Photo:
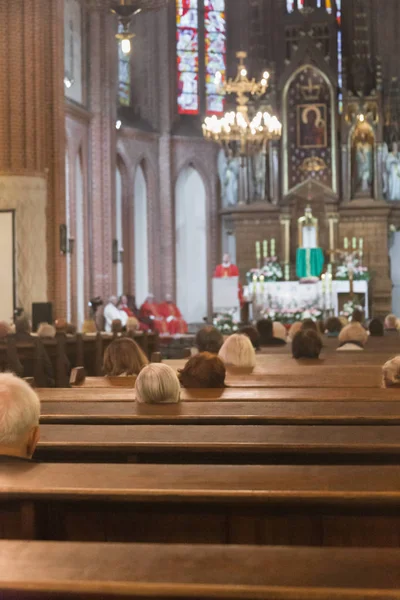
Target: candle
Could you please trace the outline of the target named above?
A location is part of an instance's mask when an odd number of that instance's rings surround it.
[[[325,293],[325,276],[326,278],[325,274],[323,274],[321,275],[322,287],[322,291],[324,295]]]
[[[255,245],[256,251],[256,256],[257,262],[260,259],[261,255],[261,246],[260,241],[256,241]]]
[[[357,247],[357,241],[356,237],[353,237],[352,240],[352,249],[354,249],[354,251]]]
[[[363,249],[363,238],[361,238],[363,237],[359,238],[359,248],[361,252]]]
[[[344,249],[347,250],[348,248],[348,239],[346,236],[344,239]]]
[[[263,242],[263,257],[264,259],[268,257],[268,242],[269,241],[265,240]]]
[[[328,272],[331,276],[332,279],[332,265],[330,262],[328,265]]]
[[[273,237],[271,240],[271,257],[275,257],[276,255],[275,239]]]
[[[290,268],[289,264],[286,264],[285,267],[285,280],[288,281],[289,281],[290,273]]]

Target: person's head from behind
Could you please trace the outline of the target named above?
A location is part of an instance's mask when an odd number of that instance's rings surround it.
[[[380,337],[384,335],[384,328],[383,324],[381,320],[377,318],[374,318],[370,321],[368,330],[369,328],[370,335],[376,337]]]
[[[269,319],[262,319],[257,322],[256,326],[259,334],[260,334],[261,339],[267,339],[273,337],[273,324],[271,320]]]
[[[256,362],[256,358],[255,351],[251,342],[247,335],[238,334],[234,334],[226,339],[220,350],[218,355],[224,362],[227,367],[236,367],[250,369],[254,369]]]
[[[382,368],[382,382],[384,388],[395,387],[400,387],[400,355],[391,359],[384,364]]]
[[[87,319],[83,322],[82,329],[82,333],[85,334],[93,334],[97,333],[97,329],[95,321],[91,319]]]
[[[124,337],[113,340],[107,348],[104,354],[103,370],[105,375],[109,376],[132,375],[136,375],[148,364],[148,360],[143,352],[136,342],[130,338]]]
[[[40,323],[39,327],[38,328],[37,335],[41,338],[52,339],[54,338],[56,334],[56,330],[54,326],[48,323]]]
[[[139,327],[139,321],[134,317],[128,317],[126,325],[126,331],[130,333],[134,333],[134,332],[138,331]]]
[[[221,388],[225,387],[225,381],[226,369],[222,360],[215,354],[204,352],[196,355],[190,358],[185,365],[179,372],[179,378],[182,386],[186,388]]]
[[[24,317],[18,317],[15,321],[15,328],[16,334],[27,333],[31,333],[31,323],[28,318]]]
[[[359,322],[351,322],[342,329],[339,335],[339,343],[342,345],[348,343],[355,343],[364,347],[368,339],[368,333],[362,326]]]
[[[318,332],[318,330],[317,323],[313,320],[310,318],[306,318],[302,323],[301,329],[304,331],[308,330],[312,330],[316,332]]]
[[[254,348],[257,350],[260,348],[260,335],[258,331],[255,327],[251,326],[243,326],[239,331],[240,334],[245,335],[249,338]]]
[[[325,333],[326,333],[331,336],[338,336],[342,328],[342,324],[338,317],[329,317],[326,322],[325,325]]]
[[[55,328],[57,332],[62,333],[67,333],[68,324],[66,320],[67,319],[62,318],[55,320]]]
[[[281,323],[277,321],[273,322],[273,336],[276,338],[281,339],[286,342],[287,338],[287,331],[285,327],[282,323]]]
[[[200,352],[209,352],[217,355],[223,343],[223,336],[221,332],[216,328],[212,326],[206,326],[201,329],[197,332],[195,340],[195,344],[199,351]]]
[[[40,402],[38,396],[34,391],[26,382],[10,373],[0,374],[0,455],[16,456],[26,458],[31,458],[33,454],[39,439]]]
[[[12,333],[12,330],[10,325],[5,321],[0,321],[0,339],[4,339],[5,338],[10,334]]]
[[[114,319],[112,322],[111,326],[111,330],[113,334],[117,334],[122,332],[123,330],[123,328],[122,323],[120,319]]]
[[[139,403],[152,404],[171,404],[180,402],[180,392],[181,386],[176,372],[169,366],[162,363],[152,363],[143,368],[138,376],[135,384],[136,394],[136,399]]]
[[[363,311],[359,309],[355,309],[352,314],[351,321],[352,322],[357,322],[361,324],[364,322],[364,315]]]
[[[323,346],[321,337],[314,329],[306,329],[298,331],[292,340],[292,352],[293,358],[298,359],[306,358],[311,359],[318,359]]]
[[[390,314],[386,316],[384,324],[385,329],[390,331],[391,330],[397,330],[397,319],[396,315],[392,314]]]

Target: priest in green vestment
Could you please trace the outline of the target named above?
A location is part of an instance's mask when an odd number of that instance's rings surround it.
[[[306,279],[319,278],[322,272],[324,264],[324,257],[322,249],[318,245],[318,219],[313,217],[311,207],[307,206],[304,216],[298,219],[299,245],[296,255],[296,274],[301,279]]]

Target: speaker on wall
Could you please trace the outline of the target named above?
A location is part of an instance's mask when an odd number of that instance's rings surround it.
[[[42,302],[40,303],[32,303],[32,331],[36,332],[40,323],[45,322],[52,324],[53,322],[52,307],[52,303],[48,302]]]

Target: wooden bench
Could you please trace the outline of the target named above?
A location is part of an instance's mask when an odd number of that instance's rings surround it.
[[[395,549],[294,548],[286,547],[273,548],[261,547],[174,545],[74,543],[2,541],[0,545],[0,587],[3,600],[32,599],[32,594],[41,598],[91,598],[95,599],[136,597],[147,598],[219,600],[223,598],[233,598],[269,600],[304,600],[314,598],[321,600],[364,600],[368,598],[400,598],[400,551]]]
[[[153,465],[128,465],[80,464],[35,464],[14,462],[2,465],[0,472],[0,537],[11,539],[146,542],[329,546],[400,547],[400,466],[281,466]]]
[[[282,401],[294,402],[303,401],[372,401],[400,401],[400,388],[385,389],[381,388],[311,388],[307,387],[279,388],[258,388],[251,386],[244,388],[204,389],[181,389],[181,400],[185,402],[230,402],[234,401],[249,402]],[[58,401],[79,402],[108,402],[112,401],[125,402],[133,402],[135,398],[135,389],[113,388],[104,389],[88,388],[75,388],[73,389],[37,389],[38,393],[42,403]]]
[[[41,437],[35,456],[38,460],[70,462],[132,462],[171,463],[270,464],[400,464],[400,426],[341,426],[273,425],[269,426],[211,425],[201,427],[194,425],[43,425],[41,429]]]
[[[94,425],[127,424],[142,424],[243,425],[294,425],[298,424],[351,425],[400,425],[400,402],[361,402],[346,401],[332,402],[250,402],[182,402],[177,405],[145,405],[134,402],[73,402],[63,401],[53,402],[49,401],[42,404],[41,424],[90,424]]]

